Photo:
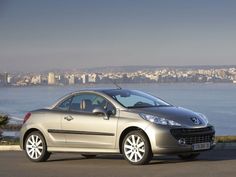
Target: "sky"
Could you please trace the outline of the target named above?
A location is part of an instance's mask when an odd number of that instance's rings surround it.
[[[236,65],[236,1],[232,0],[121,0],[63,0],[0,0],[0,72],[17,71],[41,71],[53,69],[72,69],[87,68],[105,66],[144,65],[161,66],[176,65],[180,66],[191,65]]]

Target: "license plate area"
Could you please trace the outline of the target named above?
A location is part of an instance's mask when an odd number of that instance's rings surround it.
[[[205,142],[207,143],[197,143],[192,145],[192,149],[195,151],[199,150],[203,150],[210,149],[210,144],[211,146],[210,142]]]

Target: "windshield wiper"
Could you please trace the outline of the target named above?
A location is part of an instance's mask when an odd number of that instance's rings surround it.
[[[154,107],[172,107],[172,105],[157,105]]]
[[[126,108],[130,108],[133,109],[138,108],[144,108],[155,107],[157,106],[130,106]]]
[[[173,105],[156,105],[154,106],[130,106],[126,108],[131,109],[145,108],[159,107],[170,107]]]

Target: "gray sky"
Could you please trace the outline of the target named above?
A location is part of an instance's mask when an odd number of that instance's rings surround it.
[[[138,0],[121,0],[117,1],[109,0],[90,1],[70,0],[65,1],[57,0],[52,0],[48,1],[44,0],[12,0],[10,1],[0,0],[0,72],[7,71],[40,71],[54,68],[63,69],[68,69],[103,66],[142,65],[225,65],[236,64],[236,1],[232,0],[171,0],[151,0],[144,1]]]

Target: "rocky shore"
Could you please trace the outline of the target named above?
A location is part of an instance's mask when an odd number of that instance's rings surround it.
[[[22,125],[18,123],[19,124],[14,124],[10,123],[9,119],[10,119],[8,115],[0,113],[0,144],[17,144],[19,141],[19,132]]]
[[[0,114],[0,140],[3,132],[3,130],[2,130],[5,125],[7,124],[9,119],[7,115]]]

